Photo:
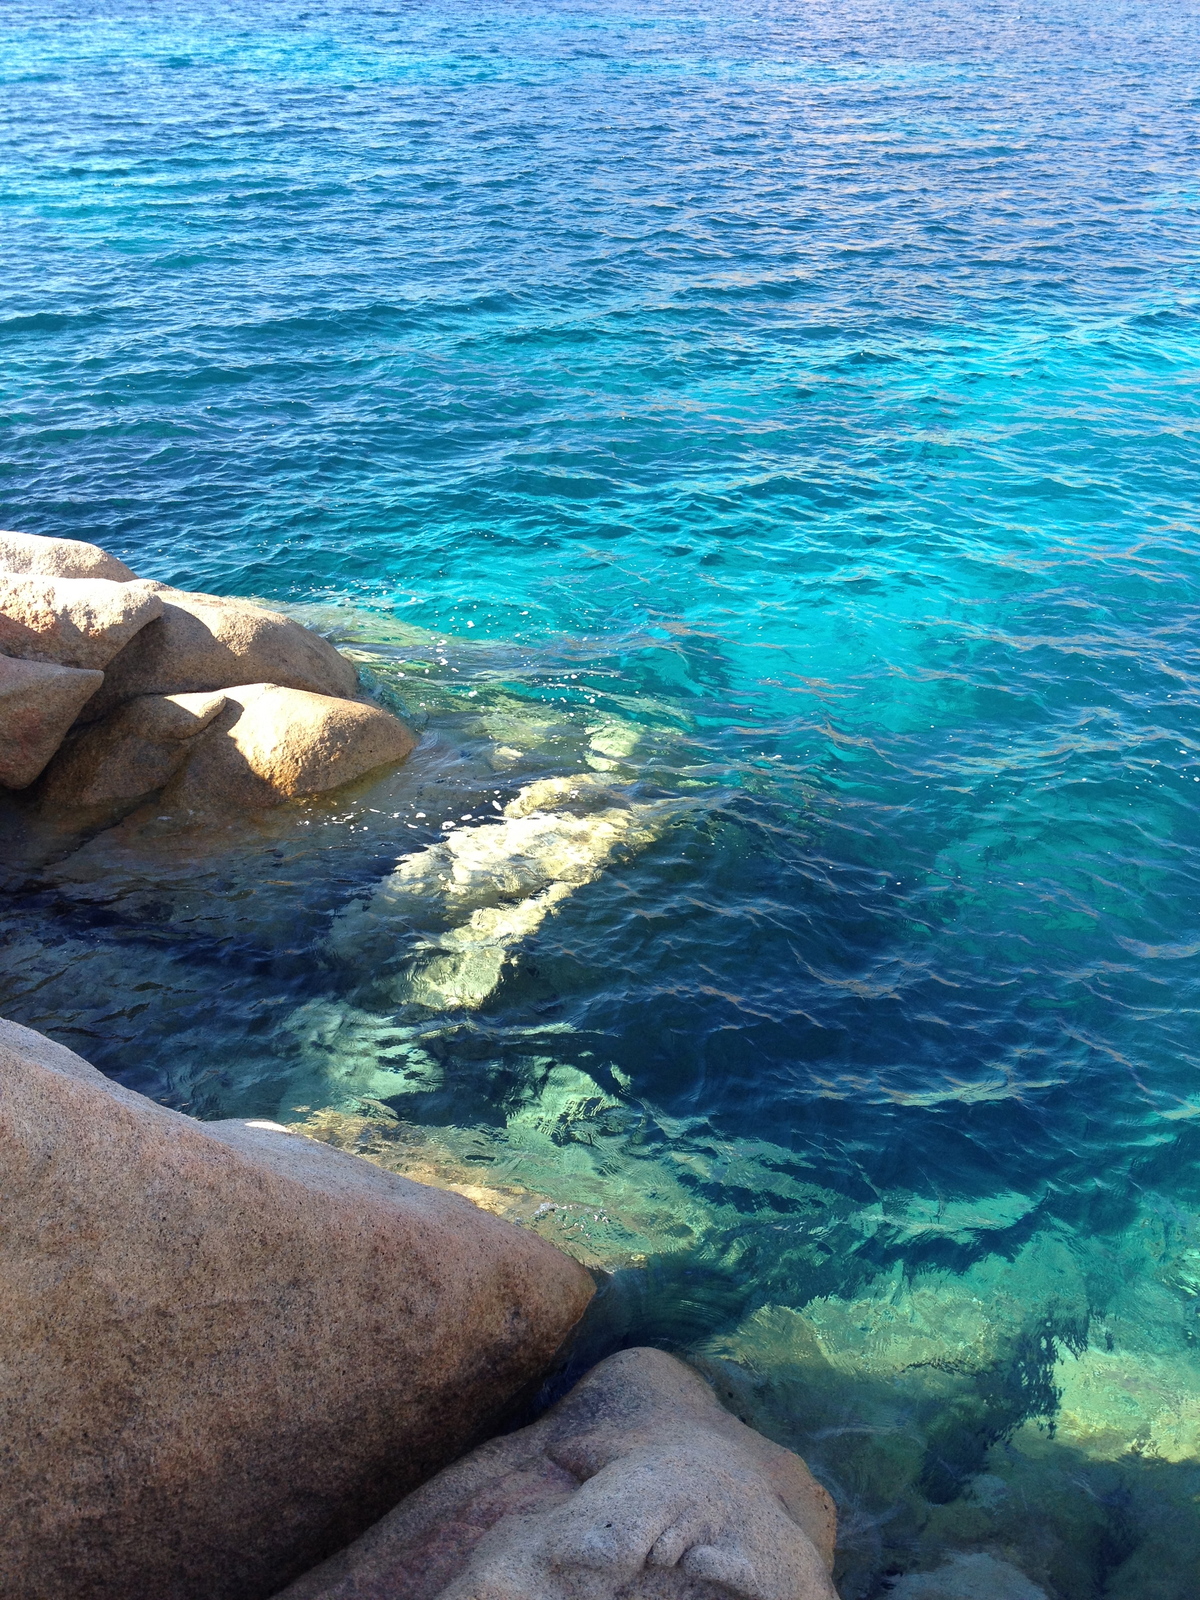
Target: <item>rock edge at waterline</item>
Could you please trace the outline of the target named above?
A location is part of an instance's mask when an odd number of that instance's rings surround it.
[[[261,1600],[359,1534],[400,1498],[486,1434],[522,1387],[540,1375],[592,1296],[591,1277],[566,1254],[450,1193],[424,1187],[265,1123],[200,1123],[117,1086],[75,1054],[27,1028],[0,1021],[0,1324],[2,1600]]]
[[[654,1349],[630,1349],[602,1361],[543,1419],[517,1433],[491,1440],[423,1486],[353,1545],[292,1585],[279,1600],[677,1600],[837,1600],[830,1580],[836,1527],[832,1501],[799,1458],[725,1413],[702,1377],[673,1357]]]
[[[359,696],[356,668],[319,635],[281,614],[245,601],[185,592],[143,579],[95,545],[0,532],[0,787],[23,791],[43,779],[33,797],[52,818],[83,810],[83,827],[110,826],[173,783],[172,804],[202,816],[258,810],[339,787],[375,769],[403,761],[417,743],[412,732],[389,712]],[[223,696],[207,718],[178,714],[188,697]]]

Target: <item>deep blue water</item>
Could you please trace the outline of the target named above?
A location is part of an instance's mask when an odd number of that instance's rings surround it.
[[[90,893],[27,882],[11,916],[6,1011],[60,1037],[132,1084],[201,1113],[279,1113],[296,1069],[297,1007],[421,1033],[421,1070],[375,1092],[425,1129],[519,1153],[539,1190],[568,1201],[577,1159],[630,1208],[659,1206],[638,1263],[617,1272],[617,1337],[652,1338],[726,1366],[746,1414],[809,1455],[843,1505],[847,1600],[956,1549],[997,1551],[1060,1600],[1186,1600],[1200,1560],[1200,1056],[1200,541],[1200,7],[1190,2],[640,4],[9,2],[2,16],[2,522],[103,543],[148,577],[296,605],[371,658],[374,684],[424,729],[412,773],[354,803],[270,844],[304,869],[272,893],[208,863],[194,867],[191,907],[99,871]],[[606,866],[531,933],[482,1005],[417,1008],[380,989],[379,941],[348,967],[328,956],[329,920],[449,820],[538,777],[596,769],[679,807],[646,847]],[[864,1355],[836,1321],[844,1307],[911,1309],[927,1284],[920,1360]],[[898,1407],[921,1447],[911,1472],[836,1445]],[[810,1329],[839,1376],[838,1428],[806,1411]],[[951,1310],[965,1297],[1005,1330],[972,1367]],[[1051,1554],[1003,1504],[1057,1505]],[[906,1373],[964,1370],[969,1391],[916,1395]],[[1132,1396],[1121,1424],[1096,1422],[1121,1382]],[[408,959],[411,929],[384,934]]]

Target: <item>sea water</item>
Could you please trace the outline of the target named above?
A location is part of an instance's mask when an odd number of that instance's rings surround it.
[[[967,1553],[1009,1563],[1055,1600],[1185,1600],[1200,1588],[1200,738],[1197,379],[1200,374],[1200,14],[1192,0],[865,0],[440,3],[9,0],[3,14],[3,523],[102,543],[150,578],[273,602],[327,631],[423,740],[404,769],[212,839],[154,811],[68,855],[10,856],[0,1003],[124,1082],[199,1116],[266,1115],[464,1192],[575,1250],[604,1284],[573,1368],[622,1344],[656,1342],[697,1362],[741,1416],[804,1454],[838,1499],[844,1600]]]

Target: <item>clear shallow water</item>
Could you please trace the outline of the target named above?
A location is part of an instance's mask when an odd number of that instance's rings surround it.
[[[624,8],[620,6],[9,5],[3,20],[3,522],[102,542],[149,577],[294,605],[360,655],[379,690],[423,726],[423,746],[403,773],[223,843],[106,839],[46,871],[14,873],[2,1002],[128,1082],[199,1114],[346,1115],[323,1132],[475,1187],[614,1272],[592,1338],[661,1340],[706,1362],[745,1416],[806,1453],[841,1501],[845,1600],[957,1550],[996,1550],[1062,1600],[1184,1600],[1200,1567],[1200,1087],[1196,1048],[1200,722],[1197,716],[1198,8],[924,4]],[[404,853],[431,849],[545,777],[603,776],[633,831],[529,928],[523,905],[491,966],[463,944],[468,906],[361,905]]]

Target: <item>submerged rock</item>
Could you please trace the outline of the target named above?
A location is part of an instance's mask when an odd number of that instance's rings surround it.
[[[279,1600],[613,1600],[729,1600],[837,1600],[829,1577],[836,1529],[832,1503],[801,1460],[725,1413],[698,1374],[661,1351],[632,1348],[601,1362],[559,1405],[531,1427],[487,1443],[416,1492],[358,1542],[294,1584]]]
[[[1184,1347],[1162,1352],[1119,1346],[1113,1349],[1091,1347],[1078,1352],[1063,1352],[1052,1370],[1058,1397],[1055,1434],[1092,1459],[1119,1460],[1130,1454],[1143,1454],[1166,1463],[1200,1463],[1200,1367],[1193,1348]]]
[[[16,658],[51,662],[82,669],[102,669],[149,623],[160,616],[164,605],[152,583],[118,582],[100,578],[74,579],[0,573],[0,652]]]
[[[586,814],[605,806],[619,805],[628,801],[621,784],[590,773],[576,773],[537,780],[523,787],[518,794],[504,809],[505,817],[512,819],[531,816],[541,813],[571,813]]]
[[[648,847],[682,811],[681,801],[669,800],[617,804],[619,789],[588,774],[566,779],[541,780],[524,788],[494,821],[452,831],[445,840],[404,857],[365,901],[356,902],[338,917],[331,933],[331,948],[344,959],[359,961],[377,945],[386,946],[400,922],[431,931],[422,955],[390,984],[392,999],[439,1009],[448,1006],[478,1007],[495,991],[513,947],[537,931],[548,915],[579,888],[592,882],[621,852],[635,853]],[[556,804],[574,809],[546,810]]]
[[[912,1570],[912,1586],[895,1589],[905,1599],[994,1593],[982,1581],[974,1588],[916,1587],[967,1580],[983,1555],[1017,1569],[1022,1582],[1059,1600],[1193,1600],[1200,1563],[1200,1406],[1197,1402],[1196,1307],[1190,1285],[1200,1224],[1174,1206],[1159,1227],[1148,1207],[1122,1231],[1085,1240],[1053,1226],[1037,1230],[1015,1249],[985,1251],[963,1270],[895,1270],[848,1283],[846,1294],[814,1297],[800,1307],[764,1306],[712,1339],[696,1357],[740,1416],[802,1453],[838,1490],[843,1515],[838,1580],[843,1600],[875,1600],[881,1573]],[[1009,1194],[994,1196],[1001,1218],[1016,1209]],[[971,1563],[942,1570],[949,1553],[971,1557]]]
[[[27,661],[0,655],[0,784],[18,790],[31,784],[46,767],[87,700],[98,690],[104,678],[100,671],[71,668],[52,663]]]
[[[130,810],[143,799],[164,786],[186,758],[192,740],[210,724],[227,703],[224,693],[141,697],[122,706],[101,721],[84,726],[58,753],[46,774],[40,795],[41,805],[58,809],[97,807]]]
[[[93,709],[97,716],[119,702],[142,695],[187,693],[266,683],[344,699],[357,693],[357,670],[323,638],[280,613],[240,600],[184,592],[158,585],[162,616],[109,664],[104,692]]]
[[[900,1578],[889,1592],[893,1600],[1048,1600],[1045,1591],[1025,1577],[1017,1568],[986,1553],[959,1553],[932,1572],[906,1575]]]
[[[269,808],[292,798],[321,793],[353,781],[375,768],[404,760],[416,746],[416,736],[394,716],[380,707],[261,682],[225,690],[225,707],[204,736],[191,749],[182,772],[162,799],[167,808],[206,812]]]
[[[115,1085],[76,1055],[23,1027],[0,1022],[0,1335],[5,1468],[0,1487],[5,1599],[259,1600],[356,1536],[390,1506],[487,1431],[522,1385],[539,1375],[593,1293],[587,1273],[559,1251],[450,1194],[420,1186],[270,1125],[195,1122]]]
[[[0,531],[0,572],[68,578],[98,578],[121,582],[136,581],[136,575],[125,564],[96,545],[71,539],[38,536],[10,531]]]

